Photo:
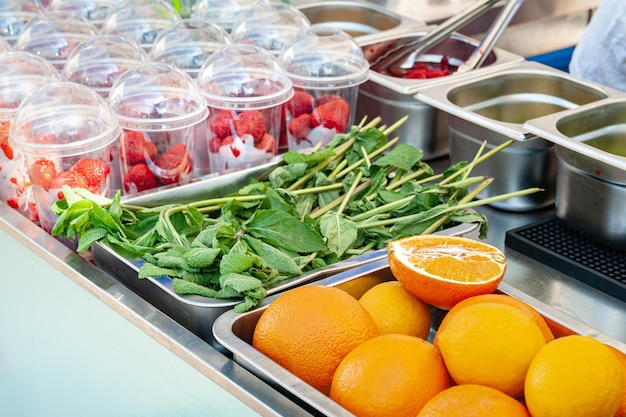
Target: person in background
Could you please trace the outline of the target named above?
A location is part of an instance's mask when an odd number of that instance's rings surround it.
[[[570,74],[626,92],[626,31],[624,17],[626,17],[626,0],[602,0],[592,17],[588,25],[574,49],[569,66]]]

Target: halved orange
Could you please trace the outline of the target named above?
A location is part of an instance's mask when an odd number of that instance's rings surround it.
[[[487,243],[464,237],[440,235],[417,235],[393,241],[388,244],[388,258],[391,271],[395,278],[403,284],[405,288],[423,301],[437,308],[449,310],[457,303],[472,296],[494,292],[503,278],[506,267],[506,259],[504,253],[494,246]]]

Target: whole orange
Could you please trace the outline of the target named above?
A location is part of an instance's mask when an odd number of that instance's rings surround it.
[[[622,368],[616,355],[604,344],[590,336],[572,335],[558,338],[547,344],[537,353],[529,367],[525,383],[525,397],[526,405],[533,417],[554,417],[558,416],[579,417],[613,417],[618,409],[624,392],[624,380]]]
[[[465,384],[451,387],[439,393],[426,403],[417,416],[418,417],[531,417],[525,406],[518,401],[496,389],[482,385],[470,384]]]
[[[626,383],[626,353],[612,346],[607,345],[617,356],[621,366],[624,379]],[[625,387],[620,405],[614,417],[626,417],[626,385]]]
[[[483,242],[459,236],[433,235],[418,235],[393,241],[388,244],[388,256],[391,272],[409,291],[425,302],[435,307],[448,310],[457,303],[471,296],[494,292],[503,278],[506,267],[506,260],[504,255],[498,248]]]
[[[454,314],[450,319],[444,329],[439,330],[438,345],[452,379],[458,384],[476,384],[489,386],[515,398],[522,397],[526,373],[534,356],[546,343],[543,335],[536,323],[523,312],[515,307],[500,303],[486,302],[467,306]]]
[[[450,386],[450,380],[441,356],[432,344],[418,337],[396,334],[388,334],[373,338],[355,348],[340,362],[333,379],[329,397],[354,414],[360,417],[415,417],[424,404],[436,394]]]
[[[377,326],[380,334],[396,333],[419,337],[427,340],[430,330],[431,324],[431,314],[429,306],[405,289],[403,285],[397,281],[388,281],[376,285],[363,294],[359,302],[371,315]]]
[[[458,303],[447,312],[440,324],[438,328],[438,333],[434,334],[433,345],[438,346],[439,331],[443,332],[449,321],[455,314],[466,306],[487,302],[493,302],[506,304],[517,308],[529,316],[538,326],[542,332],[546,343],[555,339],[552,332],[546,321],[540,313],[536,309],[520,300],[505,294],[486,294],[474,296],[466,299]]]
[[[367,340],[378,335],[378,330],[372,318],[357,300],[344,291],[333,287],[318,285],[308,285],[288,290],[273,300],[260,316],[253,333],[252,346],[324,394],[329,393],[333,375],[341,360],[354,348]]]

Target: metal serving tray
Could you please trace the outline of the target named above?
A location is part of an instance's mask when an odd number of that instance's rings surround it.
[[[97,242],[92,247],[92,252],[95,263],[98,267],[116,278],[143,298],[155,306],[192,332],[218,349],[220,345],[215,343],[211,328],[214,321],[218,316],[242,301],[241,299],[218,299],[193,295],[179,295],[172,290],[172,278],[162,277],[139,279],[138,274],[142,261],[130,258],[101,242]],[[174,202],[181,203],[222,196],[235,191],[246,185],[254,178],[263,179],[282,159],[278,157],[266,164],[252,168],[209,177],[184,185],[147,193],[130,198],[124,199],[125,203],[151,207]],[[345,270],[386,257],[387,253],[386,249],[374,251],[324,267],[278,283],[267,291],[269,295]],[[439,233],[468,236],[473,234],[478,235],[479,224],[458,224]]]
[[[234,360],[282,392],[295,402],[309,409],[316,415],[335,416],[353,416],[348,411],[252,347],[251,342],[255,326],[262,313],[278,295],[265,299],[261,306],[247,313],[238,314],[231,310],[218,317],[214,324],[213,329],[216,340],[228,351],[232,353]],[[583,324],[502,282],[497,291],[520,299],[538,310],[545,318],[561,325],[568,332],[589,335],[626,353],[626,345]],[[394,280],[386,258],[325,278],[315,284],[335,286],[370,275],[375,275],[384,280]],[[434,325],[431,329],[431,338],[446,311],[433,309]]]

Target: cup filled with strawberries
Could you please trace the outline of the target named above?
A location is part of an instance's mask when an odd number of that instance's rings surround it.
[[[277,154],[283,106],[293,95],[291,82],[275,56],[258,46],[249,44],[238,44],[225,48],[207,59],[197,75],[196,82],[207,102],[209,113],[206,126],[207,149],[209,156],[212,172],[221,172],[254,166],[266,162]]]
[[[168,64],[149,62],[137,66],[123,73],[114,83],[107,99],[109,106],[116,116],[123,131],[119,144],[122,190],[127,195],[132,195],[164,186],[189,183],[194,175],[194,148],[197,136],[201,134],[208,112],[206,101],[191,79],[182,71]]]
[[[284,112],[288,150],[298,150],[326,144],[337,134],[341,133],[354,124],[354,111],[358,95],[358,86],[368,79],[369,64],[364,56],[361,48],[352,37],[340,29],[318,25],[314,25],[298,33],[289,43],[284,46],[279,56],[279,60],[292,82],[295,96],[284,105]]]
[[[100,96],[89,88],[77,83],[62,81],[55,81],[40,88],[25,98],[17,110],[9,131],[9,143],[24,156],[25,165],[31,184],[41,227],[49,233],[56,222],[57,217],[50,208],[55,202],[63,197],[63,187],[83,188],[100,195],[111,197],[119,187],[119,162],[116,156],[117,142],[122,132],[115,116]]]

